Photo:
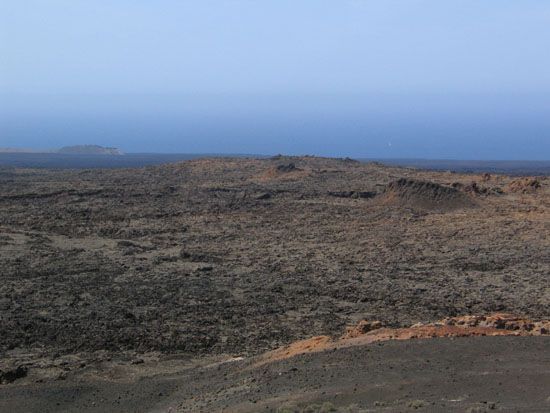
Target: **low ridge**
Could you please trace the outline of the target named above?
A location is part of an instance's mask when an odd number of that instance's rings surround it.
[[[450,210],[454,209],[475,206],[474,202],[469,196],[455,188],[444,186],[436,183],[405,178],[401,178],[388,184],[381,195],[382,202],[389,204],[416,209],[427,210]]]

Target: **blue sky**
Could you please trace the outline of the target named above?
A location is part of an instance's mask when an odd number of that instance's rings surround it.
[[[0,146],[30,146],[49,147],[85,142],[119,146],[128,151],[184,152],[309,153],[340,156],[550,159],[550,3],[542,1],[480,0],[372,0],[159,1],[5,0],[0,5]]]

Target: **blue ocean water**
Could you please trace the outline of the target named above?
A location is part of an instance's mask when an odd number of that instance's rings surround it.
[[[68,145],[93,144],[117,147],[128,153],[154,153],[175,154],[206,153],[229,154],[239,153],[272,155],[280,153],[294,155],[308,154],[324,156],[381,159],[528,160],[550,160],[550,97],[542,96],[336,96],[213,96],[205,97],[127,96],[32,98],[5,100],[0,109],[0,147],[19,147],[52,149]]]

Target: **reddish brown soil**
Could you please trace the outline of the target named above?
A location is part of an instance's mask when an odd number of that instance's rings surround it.
[[[515,193],[532,193],[538,190],[541,186],[540,180],[536,178],[530,177],[527,177],[514,180],[508,185],[508,191]]]
[[[550,335],[550,320],[534,321],[509,314],[501,313],[497,313],[487,316],[467,316],[446,318],[438,322],[423,324],[418,324],[405,328],[394,328],[384,327],[382,323],[377,321],[372,322],[364,320],[360,322],[355,326],[349,327],[344,335],[337,339],[333,339],[326,335],[313,337],[305,340],[301,340],[267,353],[260,357],[256,366],[296,356],[300,354],[333,350],[346,347],[364,345],[382,341],[458,337],[495,336],[533,336]]]

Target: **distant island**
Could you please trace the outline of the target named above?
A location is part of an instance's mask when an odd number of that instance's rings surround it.
[[[72,154],[95,155],[122,155],[122,152],[118,148],[110,147],[104,147],[97,145],[76,145],[74,146],[66,146],[59,149],[56,153],[67,154]]]
[[[105,147],[97,145],[75,145],[73,146],[66,146],[56,150],[44,150],[20,148],[0,148],[0,153],[53,153],[75,155],[123,155],[123,152],[117,148],[111,147]]]

